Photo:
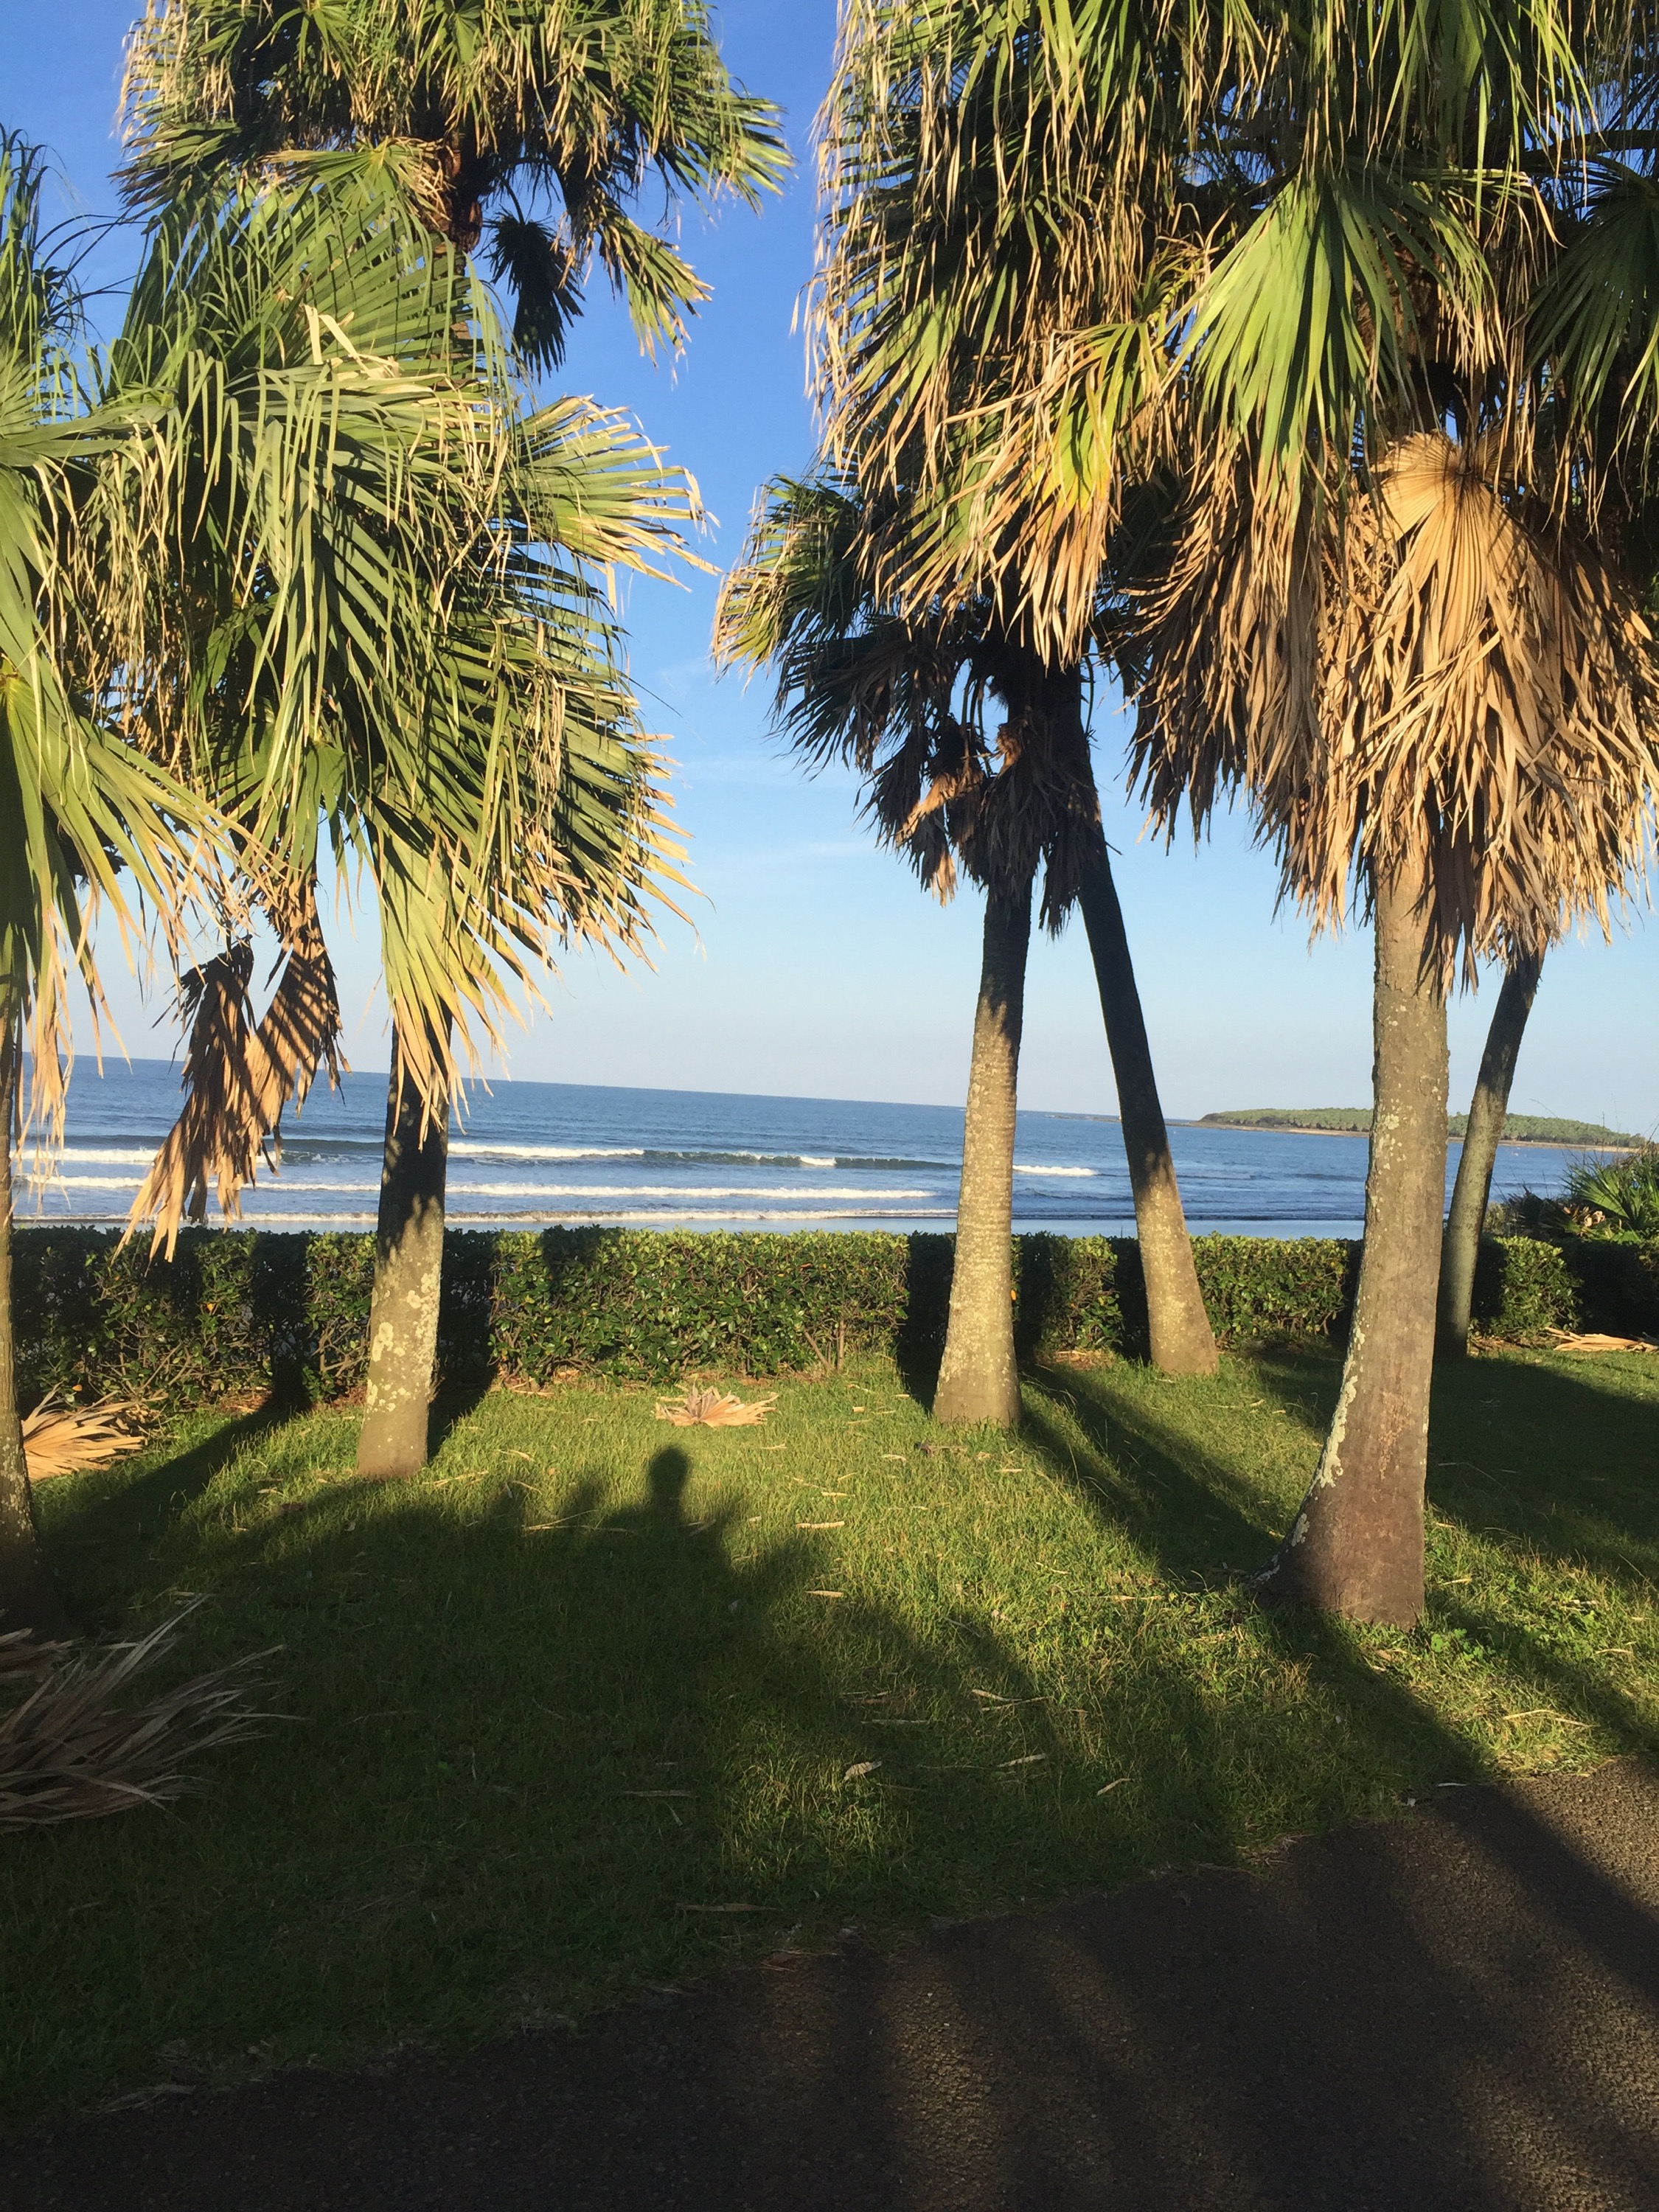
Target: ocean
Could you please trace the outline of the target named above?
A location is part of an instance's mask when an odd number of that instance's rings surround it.
[[[448,1220],[459,1228],[587,1223],[696,1230],[949,1230],[953,1221],[963,1129],[960,1110],[931,1106],[511,1081],[471,1086],[452,1139]],[[1366,1139],[1184,1125],[1170,1130],[1188,1216],[1194,1232],[1347,1237],[1361,1233]],[[19,1161],[18,1219],[118,1224],[180,1103],[177,1067],[157,1060],[95,1066],[82,1060],[73,1074],[65,1145],[46,1176],[38,1175],[27,1146]],[[356,1073],[334,1093],[319,1085],[301,1115],[286,1116],[278,1164],[243,1194],[243,1222],[268,1228],[365,1230],[374,1223],[386,1097],[385,1077]],[[1018,1118],[1014,1209],[1016,1228],[1074,1235],[1132,1232],[1133,1210],[1119,1126],[1113,1118],[1025,1111]],[[1571,1154],[1552,1147],[1504,1147],[1494,1181],[1494,1198],[1559,1186]],[[1449,1149],[1448,1193],[1458,1157]]]

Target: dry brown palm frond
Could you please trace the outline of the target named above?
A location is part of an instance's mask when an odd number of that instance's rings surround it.
[[[180,988],[180,1012],[191,1029],[183,1077],[187,1103],[159,1152],[130,1212],[126,1236],[153,1221],[151,1251],[173,1252],[182,1221],[205,1219],[209,1183],[216,1183],[221,1211],[231,1218],[240,1214],[240,1193],[252,1180],[287,1103],[302,1104],[319,1066],[326,1062],[331,1083],[339,1080],[340,1011],[334,975],[317,915],[313,890],[308,886],[267,895],[265,903],[283,944],[282,973],[263,1021],[252,1025],[249,997],[253,955],[250,942],[237,942],[186,975]]]
[[[1589,538],[1529,510],[1501,475],[1501,454],[1434,433],[1401,440],[1377,472],[1376,494],[1341,486],[1288,533],[1255,507],[1243,469],[1191,500],[1168,579],[1146,599],[1153,671],[1139,700],[1136,768],[1156,819],[1170,828],[1183,800],[1200,826],[1228,790],[1244,789],[1280,856],[1285,887],[1322,927],[1342,920],[1358,865],[1420,886],[1433,951],[1449,973],[1458,954],[1542,950],[1579,917],[1610,926],[1612,903],[1632,890],[1646,864],[1659,781],[1659,659],[1634,594],[1613,561]]]
[[[142,1409],[136,1401],[110,1399],[88,1407],[56,1403],[49,1397],[22,1419],[21,1426],[28,1478],[33,1484],[57,1476],[102,1468],[140,1448],[143,1438],[136,1425]]]
[[[1382,507],[1396,556],[1370,633],[1349,719],[1366,777],[1367,849],[1373,862],[1432,883],[1440,939],[1490,950],[1501,934],[1540,951],[1577,915],[1610,927],[1610,898],[1622,895],[1644,863],[1659,769],[1654,737],[1659,690],[1653,639],[1634,593],[1590,544],[1563,530],[1531,527],[1511,510],[1486,451],[1459,448],[1437,432],[1401,441],[1382,477]]]
[[[126,1706],[118,1702],[137,1674],[173,1647],[184,1615],[179,1615],[137,1641],[100,1653],[65,1657],[57,1650],[46,1654],[51,1671],[24,1700],[0,1717],[0,1832],[110,1814],[170,1802],[191,1785],[186,1763],[195,1754],[251,1735],[258,1717],[246,1704],[256,1658],[193,1678],[140,1705]],[[13,1639],[0,1639],[0,1656]]]
[[[31,1631],[22,1630],[0,1633],[0,1686],[25,1676],[36,1676],[48,1670],[70,1648],[64,1644],[42,1642]]]
[[[686,1389],[679,1400],[660,1403],[655,1407],[655,1419],[680,1426],[702,1425],[719,1427],[762,1424],[776,1401],[774,1395],[757,1401],[743,1401],[735,1395],[708,1388]]]
[[[1599,1333],[1577,1334],[1559,1329],[1553,1329],[1548,1332],[1555,1349],[1562,1352],[1583,1354],[1615,1352],[1659,1352],[1659,1344],[1650,1340]]]

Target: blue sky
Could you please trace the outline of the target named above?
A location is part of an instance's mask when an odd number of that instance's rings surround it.
[[[707,656],[714,583],[700,578],[683,590],[640,583],[626,597],[635,678],[651,722],[669,741],[698,900],[693,931],[665,918],[653,971],[577,958],[548,987],[551,1008],[511,1040],[510,1073],[544,1079],[959,1103],[979,960],[980,902],[967,895],[943,911],[922,896],[902,864],[871,846],[846,780],[804,778],[768,736],[765,687],[713,679]],[[719,16],[734,73],[785,107],[799,163],[790,189],[757,217],[737,207],[684,220],[685,249],[714,291],[682,361],[653,368],[641,361],[624,319],[595,285],[559,384],[634,411],[655,441],[696,475],[716,525],[702,550],[717,564],[735,559],[757,486],[809,460],[814,438],[796,310],[812,256],[811,117],[827,78],[834,29],[834,0],[726,0]],[[1118,802],[1126,724],[1109,701],[1096,721],[1098,772],[1167,1108],[1180,1116],[1237,1105],[1360,1103],[1370,1085],[1369,948],[1363,933],[1310,947],[1299,917],[1276,914],[1273,872],[1239,822],[1228,824],[1197,854],[1141,840],[1138,811]],[[1659,931],[1643,918],[1613,944],[1570,945],[1551,957],[1518,1074],[1517,1109],[1579,1115],[1644,1129],[1659,1121]],[[0,0],[7,62],[0,120],[47,144],[58,158],[64,211],[109,212],[121,46],[135,0]],[[1030,1106],[1111,1113],[1115,1101],[1081,931],[1033,948],[1021,1091]],[[373,929],[335,928],[354,1066],[384,1066],[386,1046]],[[1466,1103],[1492,998],[1487,992],[1453,1007],[1453,1103]],[[112,994],[124,1043],[135,1055],[170,1052],[170,1031],[119,978]],[[88,264],[97,280],[118,288],[134,252],[117,236]]]

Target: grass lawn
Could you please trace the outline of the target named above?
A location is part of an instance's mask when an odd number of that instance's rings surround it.
[[[352,1414],[199,1419],[127,1467],[42,1488],[47,1538],[84,1620],[130,1632],[203,1593],[180,1657],[190,1670],[273,1644],[266,1733],[206,1761],[205,1790],[174,1809],[0,1838],[0,2106],[13,2125],[112,2094],[314,2058],[338,2063],[408,2039],[467,2039],[568,2014],[625,1991],[865,1927],[874,1936],[1122,1879],[1166,1861],[1233,1861],[1288,1832],[1395,1809],[1455,1781],[1594,1764],[1659,1735],[1659,1359],[1489,1356],[1439,1378],[1431,1454],[1431,1614],[1417,1633],[1356,1630],[1258,1614],[1234,1586],[1282,1528],[1315,1462],[1339,1370],[1310,1357],[1230,1358],[1216,1382],[1170,1383],[1125,1364],[1033,1376],[1019,1442],[934,1431],[890,1366],[783,1384],[764,1427],[684,1431],[654,1423],[651,1393],[580,1385],[541,1397],[495,1394],[453,1419],[428,1474],[408,1486],[359,1484]]]

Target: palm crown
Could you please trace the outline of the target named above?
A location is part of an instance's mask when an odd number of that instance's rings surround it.
[[[334,173],[373,144],[430,227],[465,253],[477,251],[516,299],[515,338],[528,366],[556,365],[595,255],[626,301],[644,343],[678,345],[706,289],[672,244],[638,222],[631,210],[653,177],[671,193],[705,199],[728,191],[751,203],[787,166],[775,109],[731,82],[700,0],[151,0],[130,49],[131,191],[143,205],[162,205],[204,170],[279,162]]]
[[[1080,874],[1103,847],[1076,672],[1056,672],[1001,625],[988,598],[909,610],[880,588],[881,547],[900,501],[870,500],[855,483],[829,469],[804,480],[778,479],[763,493],[744,558],[724,584],[716,624],[716,651],[724,660],[776,668],[776,721],[798,752],[814,766],[842,758],[864,776],[866,809],[883,839],[906,853],[927,887],[948,898],[955,888],[957,860],[981,884],[1027,884],[1045,866],[1044,919],[1057,930],[1074,902]],[[1070,715],[1052,712],[1055,688],[1069,695]],[[1003,714],[993,733],[993,706]]]
[[[1650,106],[1609,21],[1540,4],[1374,11],[1300,4],[1271,12],[960,4],[905,9],[867,0],[850,10],[824,128],[828,215],[817,315],[823,378],[837,437],[931,487],[927,526],[885,548],[883,584],[906,605],[985,594],[1056,653],[1079,648],[1111,572],[1137,616],[1140,769],[1166,820],[1184,797],[1201,822],[1218,793],[1243,783],[1280,850],[1288,885],[1325,918],[1340,915],[1353,861],[1429,872],[1432,923],[1443,948],[1541,942],[1576,911],[1598,914],[1642,861],[1654,786],[1650,645],[1609,519],[1607,415],[1651,404],[1653,303],[1635,243],[1648,204],[1597,149]],[[1130,514],[1161,507],[1148,563]],[[1607,293],[1589,325],[1576,318],[1595,270]],[[1624,240],[1623,282],[1608,283],[1615,232]]]
[[[230,1202],[276,1111],[331,1050],[337,1012],[313,914],[320,840],[374,887],[398,1064],[423,1097],[448,1096],[454,1032],[489,1034],[560,940],[635,945],[647,927],[645,897],[674,875],[659,769],[617,662],[601,572],[648,564],[695,513],[695,496],[625,425],[580,401],[526,412],[516,398],[487,312],[447,245],[410,233],[398,198],[353,179],[321,190],[204,201],[163,222],[106,380],[164,395],[179,532],[150,590],[151,663],[131,672],[132,715],[155,751],[188,761],[234,821],[245,886],[224,894],[228,921],[253,898],[285,937],[289,969],[257,1039],[247,1035],[246,958],[192,982],[191,1104],[138,1203],[168,1237],[210,1174]]]

